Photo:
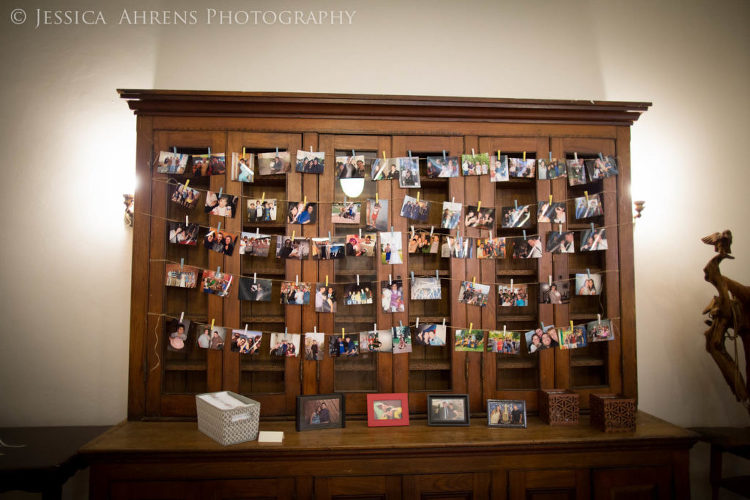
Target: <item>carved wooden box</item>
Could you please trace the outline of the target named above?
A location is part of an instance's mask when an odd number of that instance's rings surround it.
[[[541,389],[538,393],[539,416],[546,423],[550,425],[573,425],[578,424],[579,418],[579,395],[573,391],[558,389]]]
[[[590,412],[591,410],[590,425],[604,432],[627,432],[634,431],[636,427],[636,406],[635,399],[626,398],[615,394],[590,394]]]

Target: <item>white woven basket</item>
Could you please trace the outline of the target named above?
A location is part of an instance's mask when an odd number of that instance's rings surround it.
[[[222,409],[215,406],[200,397],[219,393],[196,394],[197,417],[199,430],[216,441],[223,445],[227,445],[249,441],[257,439],[260,413],[260,403],[230,391],[222,391],[227,395],[241,402],[243,405],[230,409]]]

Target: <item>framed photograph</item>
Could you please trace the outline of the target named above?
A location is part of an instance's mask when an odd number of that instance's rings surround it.
[[[437,346],[441,346],[446,345],[446,327],[439,324],[420,324],[416,331],[415,335],[413,337],[413,342],[418,345]]]
[[[543,253],[541,238],[537,235],[529,235],[525,238],[513,238],[513,252],[512,257],[515,259],[520,259],[541,258]]]
[[[340,179],[343,178],[364,178],[365,176],[366,160],[364,155],[357,155],[355,156],[340,156],[335,158],[335,169],[336,177]]]
[[[490,161],[490,182],[504,182],[509,181],[508,159],[508,155],[501,155],[499,159],[496,155],[492,155]]]
[[[441,300],[441,281],[436,277],[415,277],[411,284],[411,300]]]
[[[564,202],[554,202],[550,203],[546,201],[542,201],[538,203],[537,222],[547,222],[555,224],[562,224],[566,222],[566,206]]]
[[[504,400],[488,399],[487,402],[488,427],[510,427],[527,428],[526,408],[526,404],[524,400]]]
[[[614,331],[610,319],[601,319],[603,320],[598,320],[587,323],[586,327],[587,333],[587,338],[588,342],[598,342],[614,340]]]
[[[337,202],[332,204],[332,213],[331,222],[338,224],[360,224],[361,212],[361,203],[357,202]]]
[[[465,226],[468,227],[494,229],[495,221],[495,215],[496,211],[495,208],[479,208],[476,206],[467,205],[465,220]]]
[[[579,197],[575,198],[575,216],[577,220],[600,216],[603,214],[603,209],[600,197],[598,193],[596,194],[591,194],[587,197]]]
[[[251,355],[258,354],[262,338],[262,332],[260,331],[237,329],[233,329],[230,344],[230,351],[246,355]]]
[[[233,253],[238,237],[238,233],[231,233],[222,229],[221,231],[211,226],[204,240],[204,246],[209,250],[226,255],[231,256]]]
[[[363,282],[360,284],[349,284],[345,286],[344,303],[348,306],[373,304],[373,286],[371,282]]]
[[[202,289],[204,293],[213,294],[222,297],[226,297],[229,293],[230,288],[233,280],[233,275],[228,273],[218,273],[212,270],[202,270]]]
[[[543,328],[539,327],[534,330],[531,330],[525,333],[525,339],[529,354],[530,354],[543,350],[556,347],[559,345],[560,341],[557,328],[551,325],[548,325]]]
[[[366,228],[369,231],[387,231],[388,227],[388,200],[383,200],[367,199]]]
[[[586,179],[585,168],[583,159],[575,159],[571,160],[566,160],[569,185],[571,186],[580,185],[586,184]]]
[[[227,333],[230,329],[222,326],[198,325],[198,330],[200,333],[197,338],[197,344],[199,348],[217,350],[223,350]]]
[[[501,220],[502,228],[528,228],[532,226],[531,205],[520,205],[516,206],[502,207],[501,212]]]
[[[458,302],[483,307],[487,305],[488,299],[491,292],[491,285],[487,285],[468,281],[463,281],[460,286],[458,297]]]
[[[433,426],[470,426],[469,407],[469,398],[468,394],[456,395],[449,395],[442,394],[438,395],[427,395],[428,419],[428,425]]]
[[[532,179],[535,178],[535,173],[536,161],[532,159],[523,160],[522,158],[509,158],[509,177],[516,178],[528,178]]]
[[[412,352],[412,346],[411,331],[409,326],[392,327],[392,353],[397,354],[408,353]]]
[[[427,165],[426,172],[428,178],[443,178],[458,177],[459,173],[459,158],[456,156],[445,157],[439,156],[435,157],[427,156]]]
[[[497,286],[499,295],[498,300],[498,304],[502,307],[524,307],[529,305],[528,298],[528,288],[527,284],[520,284],[506,285],[502,284]]]
[[[546,251],[553,254],[571,253],[575,253],[574,233],[571,231],[561,233],[554,231],[547,232],[547,238]]]
[[[491,330],[489,333],[489,339],[488,343],[490,351],[495,353],[510,354],[520,354],[521,336],[521,332],[514,332],[498,330]]]
[[[409,426],[408,396],[408,393],[390,393],[376,394],[367,393],[368,427],[393,426]]]
[[[254,157],[252,153],[247,153],[244,155],[236,153],[232,153],[231,174],[231,180],[247,183],[254,183]]]
[[[325,156],[325,152],[313,152],[301,150],[298,150],[296,156],[295,171],[303,173],[322,174],[324,170]]]
[[[247,218],[248,222],[253,223],[271,222],[276,221],[277,213],[277,199],[247,199]]]
[[[434,234],[430,235],[430,233],[425,231],[416,231],[411,234],[408,245],[408,254],[437,254],[440,246],[440,234]]]
[[[301,334],[275,333],[271,333],[270,342],[270,353],[272,356],[293,357],[297,357],[299,354]]]
[[[277,235],[276,252],[276,258],[283,259],[297,259],[302,260],[308,258],[310,253],[310,240],[306,238]]]
[[[196,224],[190,224],[186,225],[181,222],[170,222],[169,242],[173,244],[193,246],[197,245],[199,230],[199,226]]]
[[[354,334],[336,335],[331,335],[329,338],[329,355],[332,357],[349,357],[358,356],[359,352],[359,335],[355,333]]]
[[[589,229],[582,231],[580,245],[580,252],[597,251],[608,250],[608,244],[606,234],[606,228],[596,228],[593,230]]]
[[[486,175],[489,170],[490,160],[489,153],[482,153],[478,154],[466,154],[461,156],[462,164],[462,174],[465,176]]]
[[[598,273],[588,273],[586,274],[580,273],[575,274],[575,285],[576,295],[583,296],[587,296],[600,295],[602,291],[602,275]]]
[[[405,300],[404,302],[402,280],[398,279],[399,280],[383,281],[381,283],[381,305],[384,312],[391,313],[404,312]]]
[[[205,206],[205,212],[216,216],[229,217],[233,218],[236,214],[236,207],[239,197],[223,193],[219,197],[219,194],[212,191],[207,191]]]
[[[544,304],[564,304],[570,302],[570,282],[567,280],[562,280],[558,281],[554,281],[550,284],[549,282],[541,283],[539,284],[540,290],[539,299],[539,303]]]
[[[337,393],[331,394],[296,396],[297,408],[296,429],[298,432],[302,431],[322,429],[345,428],[345,399],[343,394]]]
[[[398,158],[399,174],[399,186],[402,188],[421,188],[419,172],[419,165],[417,157],[403,157]]]
[[[560,349],[574,349],[584,347],[587,345],[586,329],[585,325],[574,325],[572,329],[569,327],[561,330],[561,336]]]
[[[402,232],[380,232],[379,236],[381,248],[381,260],[383,264],[403,264],[402,243]]]
[[[157,159],[156,170],[158,173],[162,173],[180,175],[184,174],[186,166],[188,161],[189,155],[170,152],[161,151]]]
[[[503,237],[496,237],[492,238],[476,238],[477,250],[477,259],[500,259],[506,257],[506,239]]]
[[[485,334],[483,330],[473,329],[472,330],[466,329],[456,330],[454,345],[454,351],[477,352],[483,352],[485,344]]]
[[[372,180],[377,181],[386,180],[399,179],[398,158],[377,158],[373,160],[371,168],[371,174]]]
[[[430,203],[424,200],[417,201],[417,199],[407,195],[404,198],[400,214],[403,217],[421,222],[426,222],[429,217],[430,209]]]
[[[316,312],[327,313],[335,313],[337,308],[337,295],[333,287],[325,283],[316,283],[315,300],[315,308]]]
[[[354,234],[350,234],[346,236],[345,251],[346,256],[351,257],[370,257],[374,256],[377,235],[374,233],[365,233],[364,235]]]
[[[260,257],[268,257],[271,243],[271,236],[267,234],[254,233],[248,232],[242,232],[240,238],[239,254],[242,255]]]
[[[541,180],[551,180],[562,177],[567,177],[567,172],[564,163],[554,159],[538,159],[537,162],[538,178]]]
[[[305,360],[314,361],[319,361],[323,359],[326,347],[325,344],[325,334],[322,332],[307,332],[305,335],[304,345],[305,351]]]
[[[198,203],[200,196],[200,192],[183,184],[178,184],[177,187],[171,197],[171,201],[176,203],[182,207],[188,209],[193,209]]]
[[[186,350],[188,335],[191,323],[190,320],[183,318],[181,322],[179,319],[169,319],[167,322],[167,343],[166,341],[167,350],[175,352],[183,352]]]
[[[255,279],[248,277],[240,277],[238,292],[239,292],[239,300],[242,300],[254,302],[271,302],[272,282],[270,279]]]
[[[282,281],[280,292],[280,303],[286,305],[308,305],[310,298],[310,284],[304,282],[286,281]]]
[[[291,164],[290,153],[286,151],[280,151],[276,152],[259,153],[257,156],[259,175],[276,175],[288,173],[291,169]]]
[[[287,224],[298,224],[302,225],[315,223],[317,219],[317,210],[318,208],[317,203],[289,202],[288,207]]]

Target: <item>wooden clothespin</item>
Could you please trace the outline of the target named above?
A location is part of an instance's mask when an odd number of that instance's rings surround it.
[[[382,155],[384,162],[387,161],[386,152],[384,149],[382,152]]]
[[[570,320],[570,329],[572,333],[573,330],[573,322],[574,321]]]
[[[326,275],[325,280],[325,286],[328,287],[329,281],[329,277],[330,276]]]
[[[317,327],[318,326],[314,325],[313,333],[316,334],[317,334]]]
[[[446,318],[444,317],[442,321],[442,325],[445,329],[446,323]]]
[[[265,199],[265,192],[262,192],[261,203],[263,203]]]
[[[313,147],[311,144],[310,149],[310,153],[313,153]]]
[[[553,196],[551,193],[549,196],[549,202],[550,206],[552,204]]]
[[[190,179],[187,179],[184,185],[185,188],[188,188],[190,181]]]
[[[306,194],[303,199],[303,204],[306,205],[307,205],[307,199]]]
[[[242,147],[242,155],[243,159],[246,154],[246,148],[244,147]]]
[[[346,328],[342,327],[341,332],[342,332],[341,334],[341,338],[344,339],[345,337],[345,329]]]
[[[469,332],[468,332],[470,335],[473,329],[473,322],[470,322]]]
[[[414,225],[411,225],[411,238],[413,239],[415,236],[415,230]]]
[[[377,192],[375,194],[375,200],[376,204],[379,204],[379,196]]]
[[[474,276],[472,280],[472,285],[475,286],[476,284],[476,277]]]
[[[478,200],[477,209],[477,211],[480,211],[481,209],[481,200]]]
[[[512,278],[510,281],[510,288],[512,292],[513,289],[514,281]]]
[[[503,328],[503,332],[505,336],[506,333],[506,326],[504,323]]]
[[[215,329],[214,328],[215,323],[215,319],[212,318],[211,323],[211,330]]]
[[[563,231],[562,228],[562,224],[560,224],[562,223],[558,224],[558,231],[561,235]]]
[[[296,230],[293,230],[292,235],[292,242],[295,238],[296,232]]]
[[[526,151],[523,151],[523,160],[525,163],[526,159]]]
[[[473,147],[471,150],[472,157],[475,156],[475,151]]]
[[[256,238],[259,237],[259,228],[256,228]]]
[[[418,204],[420,200],[420,196],[421,192],[419,191],[418,190],[416,200]]]

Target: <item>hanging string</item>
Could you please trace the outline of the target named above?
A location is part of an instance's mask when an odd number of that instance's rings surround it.
[[[158,316],[154,331],[155,342],[154,345],[154,353],[156,357],[156,364],[149,371],[153,371],[159,367],[161,363],[159,354],[158,350],[159,340],[160,335],[158,333],[158,329],[161,318],[162,317]],[[179,319],[180,318],[174,318]]]

